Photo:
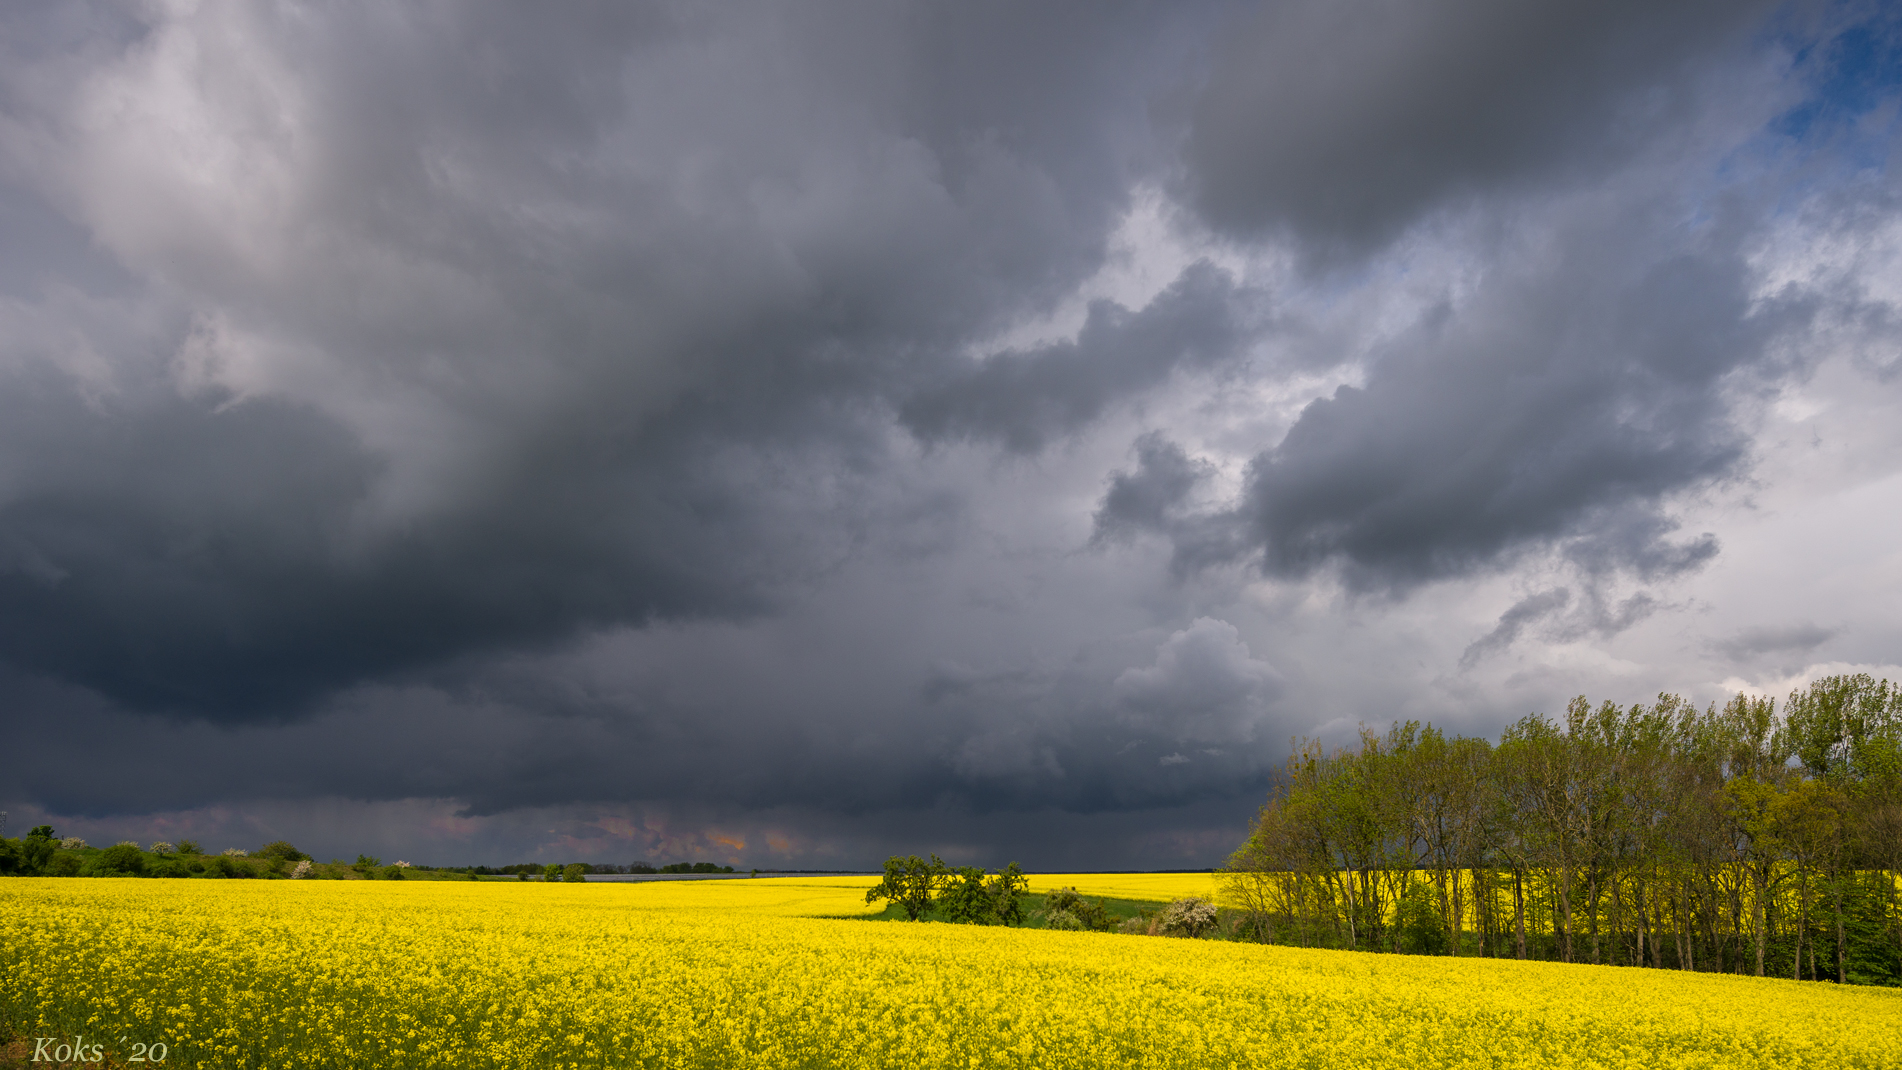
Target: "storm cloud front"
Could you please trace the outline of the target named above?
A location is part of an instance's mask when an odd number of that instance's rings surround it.
[[[936,851],[955,863],[1120,869],[1208,867],[1236,845],[1297,737],[1340,743],[1408,717],[1480,734],[1580,693],[1630,703],[1670,689],[1702,703],[1849,670],[1901,678],[1902,188],[1888,166],[1902,130],[1902,23],[1883,4],[1391,2],[272,5],[26,2],[0,16],[0,700],[9,753],[0,809],[96,841],[196,837],[212,850],[285,837],[321,857],[370,851],[443,864],[711,859],[747,867],[866,868],[891,852]]]

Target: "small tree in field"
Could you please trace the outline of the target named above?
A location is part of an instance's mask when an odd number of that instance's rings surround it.
[[[867,891],[865,901],[869,904],[882,899],[897,903],[905,910],[909,920],[915,921],[930,910],[939,893],[951,879],[950,871],[939,857],[934,854],[927,861],[916,856],[891,856],[885,862],[883,879],[880,884]]]
[[[937,902],[938,910],[948,922],[970,924],[990,924],[993,920],[993,905],[985,890],[985,871],[975,867],[962,867],[952,872]]]
[[[992,915],[998,923],[1007,926],[1022,925],[1026,919],[1019,899],[1028,891],[1028,880],[1017,862],[1012,862],[1001,872],[993,876],[986,882],[985,891],[990,901]]]

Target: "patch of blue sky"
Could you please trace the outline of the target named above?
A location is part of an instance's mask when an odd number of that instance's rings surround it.
[[[1839,4],[1826,18],[1804,20],[1816,10],[1792,5],[1766,31],[1759,44],[1785,51],[1791,59],[1788,74],[1798,101],[1768,122],[1757,135],[1723,156],[1712,175],[1714,184],[1691,197],[1696,206],[1684,222],[1693,227],[1710,221],[1711,197],[1755,188],[1762,209],[1775,217],[1799,210],[1825,191],[1884,179],[1896,134],[1902,130],[1902,8],[1891,2],[1852,3]]]
[[[1884,5],[1821,39],[1802,40],[1783,35],[1781,42],[1793,52],[1792,75],[1812,87],[1806,99],[1771,122],[1769,133],[1802,145],[1830,144],[1834,149],[1849,150],[1851,166],[1878,167],[1885,165],[1890,131],[1894,128],[1902,93],[1902,10]],[[1887,111],[1883,130],[1864,129],[1866,119],[1882,119]]]

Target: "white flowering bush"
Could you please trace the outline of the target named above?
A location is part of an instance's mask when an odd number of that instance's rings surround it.
[[[1048,910],[1044,915],[1046,927],[1053,930],[1074,931],[1081,931],[1088,927],[1072,911],[1061,909]]]
[[[88,845],[86,840],[76,836],[69,836],[60,840],[60,847],[69,850],[77,850],[86,848]]]
[[[311,860],[306,859],[298,862],[290,874],[291,879],[303,879],[308,877],[312,866]]]
[[[176,850],[175,845],[166,841],[158,841],[151,844],[149,849],[152,853],[160,855],[166,855],[171,853]]]
[[[241,858],[248,857],[249,852],[247,850],[235,848],[228,848],[223,851],[223,855],[235,858]]]
[[[1192,896],[1175,900],[1166,907],[1160,916],[1158,928],[1163,934],[1193,937],[1199,937],[1214,929],[1217,923],[1217,908],[1207,901]]]

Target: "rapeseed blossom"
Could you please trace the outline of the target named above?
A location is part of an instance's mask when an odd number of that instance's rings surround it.
[[[503,1068],[526,1067],[964,1068],[1451,1067],[1455,1066],[1893,1068],[1902,1045],[1902,993],[1743,977],[1497,960],[1421,958],[1093,933],[859,921],[869,877],[666,883],[172,882],[11,879],[0,884],[0,1022],[19,1036],[96,1037],[119,1060],[136,1044],[166,1043],[172,1067]],[[1129,889],[1128,878],[1055,877],[1097,896]]]

